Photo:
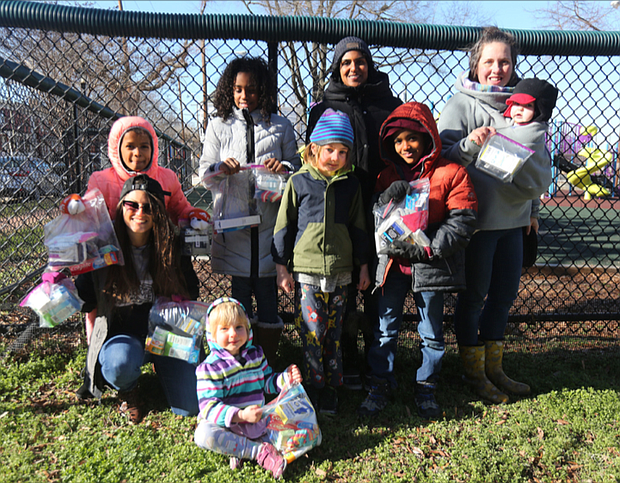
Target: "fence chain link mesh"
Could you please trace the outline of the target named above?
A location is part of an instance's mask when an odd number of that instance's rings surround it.
[[[159,164],[176,171],[191,205],[209,209],[210,197],[197,176],[204,130],[214,112],[210,98],[227,63],[237,55],[261,56],[277,69],[279,111],[293,123],[301,147],[305,138],[307,114],[312,103],[319,101],[329,78],[333,45],[316,42],[272,42],[233,39],[201,40],[112,37],[29,28],[0,28],[0,166],[1,177],[0,230],[0,299],[2,320],[25,325],[25,317],[16,304],[39,280],[47,261],[42,227],[59,214],[58,204],[68,193],[85,193],[91,172],[108,167],[107,136],[114,118],[127,114],[143,116],[155,126],[160,138]],[[519,294],[510,315],[510,331],[534,338],[560,334],[618,337],[619,225],[618,124],[620,72],[618,56],[598,57],[521,55],[517,73],[524,77],[538,76],[555,84],[561,92],[553,117],[548,144],[554,159],[553,182],[542,200],[538,257],[535,266],[524,271]],[[392,90],[403,100],[427,103],[437,117],[453,90],[455,76],[468,68],[468,52],[376,46],[370,47],[379,69],[389,74]],[[201,282],[201,299],[208,300],[230,292],[229,278],[211,273],[208,257],[194,260]],[[293,300],[282,294],[279,305],[286,320],[292,320]],[[446,321],[453,315],[455,295],[446,295]],[[415,306],[411,297],[406,304],[406,318],[415,320]],[[574,175],[582,168],[583,179]]]

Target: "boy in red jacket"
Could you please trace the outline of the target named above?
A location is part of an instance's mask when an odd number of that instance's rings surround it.
[[[421,320],[417,328],[421,339],[422,364],[416,375],[415,398],[418,414],[425,419],[438,418],[442,413],[435,399],[436,383],[445,349],[443,333],[443,315],[444,293],[465,289],[464,250],[476,227],[477,200],[473,185],[465,168],[441,157],[441,143],[434,118],[428,107],[420,103],[410,102],[397,107],[384,122],[380,130],[381,156],[387,166],[379,175],[375,191],[380,194],[378,201],[379,206],[401,201],[411,190],[410,181],[429,178],[430,192],[428,207],[428,226],[424,233],[430,241],[428,248],[396,240],[380,255],[376,276],[376,289],[380,291],[378,299],[379,323],[374,332],[375,339],[369,351],[368,360],[372,373],[369,395],[357,410],[360,416],[374,415],[386,407],[390,393],[396,386],[393,368],[399,330],[402,321],[404,301],[408,291],[412,289]]]

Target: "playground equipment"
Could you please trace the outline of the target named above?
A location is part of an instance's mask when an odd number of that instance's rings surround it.
[[[605,167],[611,164],[613,160],[613,153],[608,151],[604,151],[596,147],[585,146],[596,134],[599,130],[594,126],[584,127],[577,141],[583,146],[576,154],[576,156],[585,160],[585,165],[580,167],[567,159],[565,153],[559,153],[554,156],[553,163],[557,168],[564,172],[567,180],[571,185],[584,191],[584,200],[588,201],[595,197],[599,198],[614,195],[618,196],[618,190],[610,179],[604,174],[593,174],[597,172],[603,171]]]

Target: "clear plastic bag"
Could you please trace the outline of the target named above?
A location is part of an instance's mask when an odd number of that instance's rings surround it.
[[[202,345],[202,340],[206,324],[206,315],[209,305],[202,302],[188,300],[178,301],[163,297],[158,297],[149,312],[148,333],[144,349],[151,353],[180,359],[192,364],[199,364]]]
[[[512,182],[514,176],[519,170],[525,162],[535,151],[501,134],[498,133],[487,138],[476,161],[476,168],[496,178],[505,183]]]
[[[82,213],[72,215],[63,213],[44,226],[44,242],[48,251],[48,268],[53,271],[58,271],[64,268],[68,268],[73,276],[115,264],[124,265],[122,252],[103,197],[99,190],[95,189],[87,192],[82,199],[85,209]]]
[[[430,182],[427,178],[410,182],[413,191],[399,202],[395,203],[391,200],[388,204],[381,206],[375,205],[373,212],[375,223],[375,239],[376,249],[378,254],[396,240],[400,240],[412,244],[418,244],[422,246],[429,246],[430,242],[424,232],[428,224],[428,203],[430,192]]]
[[[270,441],[282,455],[289,464],[300,457],[311,449],[321,444],[322,436],[318,423],[316,413],[302,385],[298,383],[290,383],[287,376],[287,382],[277,398],[263,407],[262,418],[267,418],[267,430]]]
[[[213,226],[210,224],[206,230],[197,230],[187,226],[181,228],[181,234],[183,241],[183,254],[190,256],[202,256],[211,254],[211,250],[213,231]]]
[[[218,172],[209,174],[202,180],[206,187],[211,190],[213,197],[213,214],[214,232],[219,233],[241,229],[260,224],[261,218],[255,196],[255,182],[252,170],[250,166],[242,168],[237,174],[228,175]]]
[[[271,172],[263,166],[253,167],[252,169],[255,181],[255,191],[254,195],[255,199],[265,202],[279,202],[281,199],[289,176],[289,172],[283,173],[273,173]]]
[[[39,326],[47,328],[54,327],[63,322],[73,315],[79,312],[84,302],[79,296],[76,288],[72,280],[57,272],[44,273],[42,277],[43,281],[27,294],[20,303],[20,306],[30,307],[36,312],[39,317]]]

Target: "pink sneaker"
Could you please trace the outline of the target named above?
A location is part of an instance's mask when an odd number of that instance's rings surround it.
[[[231,456],[229,462],[229,466],[231,470],[235,470],[240,469],[243,465],[243,460],[234,456]]]
[[[257,461],[260,466],[272,473],[274,478],[279,479],[282,475],[286,467],[286,461],[272,444],[265,442],[262,445],[257,456]]]

